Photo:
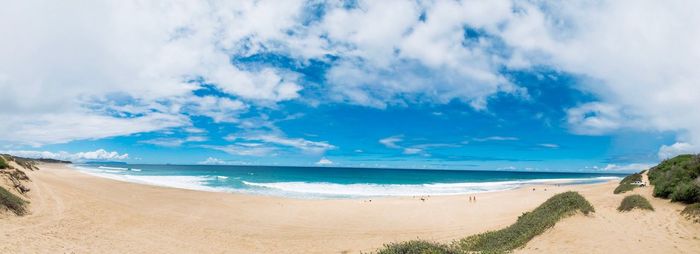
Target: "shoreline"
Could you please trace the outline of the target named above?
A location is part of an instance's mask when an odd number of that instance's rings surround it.
[[[207,252],[230,253],[349,253],[372,252],[386,243],[418,239],[447,243],[466,236],[502,228],[511,224],[524,212],[531,210],[555,194],[571,190],[579,192],[595,206],[596,212],[593,216],[578,215],[564,220],[517,252],[541,252],[542,248],[577,253],[603,253],[620,251],[619,246],[639,245],[635,252],[647,253],[678,252],[700,248],[700,242],[692,237],[700,234],[700,227],[681,220],[676,211],[680,205],[657,199],[652,201],[657,211],[653,213],[634,212],[622,214],[613,210],[624,195],[612,195],[615,182],[557,187],[545,191],[537,186],[534,192],[529,188],[479,194],[476,202],[468,202],[468,195],[446,196],[432,196],[424,201],[407,197],[372,198],[372,202],[361,199],[312,200],[217,192],[206,192],[122,182],[88,175],[60,165],[44,164],[39,171],[26,172],[31,176],[31,213],[22,217],[2,216],[0,233],[7,238],[0,245],[1,253],[35,253],[58,252],[93,253],[180,253]],[[635,191],[648,196],[651,187]],[[624,231],[624,235],[613,235],[610,231]],[[663,225],[658,224],[657,216],[665,221]],[[592,231],[579,232],[581,227]]]
[[[248,189],[217,186],[210,186],[203,184],[194,184],[197,186],[175,186],[175,184],[168,184],[149,182],[144,180],[132,179],[128,179],[129,176],[133,176],[140,177],[137,175],[126,175],[92,172],[92,168],[69,164],[64,166],[77,172],[101,178],[130,183],[170,188],[199,191],[227,193],[245,195],[261,196],[308,200],[332,200],[353,199],[357,200],[366,199],[379,199],[394,198],[451,196],[478,195],[506,191],[510,191],[535,187],[544,187],[548,186],[552,188],[556,185],[579,185],[602,184],[620,180],[622,177],[600,174],[602,176],[582,178],[550,178],[495,181],[475,182],[461,182],[408,184],[394,183],[381,184],[369,183],[362,183],[344,184],[325,182],[282,182],[285,183],[320,184],[337,185],[347,187],[377,186],[438,185],[443,184],[447,185],[454,184],[491,184],[495,185],[500,184],[516,184],[516,186],[509,188],[459,193],[417,193],[413,194],[361,195],[338,193],[334,194],[318,193],[302,193],[282,190],[277,194],[267,193]],[[222,177],[214,175],[203,175],[201,176],[186,176],[189,177]],[[169,177],[162,175],[150,175],[147,177]],[[264,185],[270,183],[252,183],[255,185]],[[503,172],[501,171],[478,171],[481,172]],[[559,173],[557,172],[536,172],[539,173]],[[241,181],[245,184],[248,185],[248,181]],[[530,172],[516,172],[525,174]],[[584,174],[596,174],[594,173],[581,173]]]

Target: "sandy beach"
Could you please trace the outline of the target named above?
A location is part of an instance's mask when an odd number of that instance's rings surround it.
[[[517,252],[526,253],[692,253],[700,248],[700,226],[684,219],[678,214],[683,206],[650,197],[651,187],[639,188],[634,191],[649,198],[656,211],[620,213],[615,210],[624,196],[611,194],[617,183],[562,186],[534,186],[508,191],[479,194],[477,202],[469,202],[468,196],[433,196],[424,201],[411,197],[368,199],[310,200],[185,190],[136,184],[101,178],[76,171],[60,164],[42,164],[41,170],[27,172],[32,180],[30,184],[31,214],[21,217],[6,215],[0,217],[0,234],[4,239],[0,243],[0,253],[351,253],[370,252],[389,242],[419,239],[448,242],[468,235],[501,228],[512,223],[524,212],[536,207],[554,194],[570,190],[578,191],[593,204],[597,212],[590,216],[578,215],[565,219],[543,235],[537,237]]]

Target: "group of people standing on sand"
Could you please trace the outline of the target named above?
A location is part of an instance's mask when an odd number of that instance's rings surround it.
[[[476,202],[476,196],[469,196],[469,202]]]

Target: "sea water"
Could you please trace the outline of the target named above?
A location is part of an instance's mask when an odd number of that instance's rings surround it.
[[[351,198],[396,196],[450,195],[489,192],[507,190],[531,184],[580,184],[601,182],[621,178],[622,174],[531,172],[494,171],[401,169],[367,168],[323,167],[240,166],[186,165],[130,165],[73,165],[75,169],[97,176],[130,182],[178,188],[207,191],[231,192],[303,198]]]

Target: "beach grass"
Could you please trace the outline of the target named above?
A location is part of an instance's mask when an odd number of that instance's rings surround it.
[[[461,251],[452,247],[448,245],[431,242],[420,240],[413,240],[410,241],[399,243],[386,244],[383,249],[382,249],[376,253],[381,254],[453,254],[462,253]]]
[[[569,216],[579,211],[587,215],[588,214],[595,211],[592,205],[582,196],[578,193],[569,191],[564,193],[558,194],[549,199],[532,211],[525,213],[519,217],[515,224],[501,230],[493,231],[471,236],[463,239],[458,242],[459,248],[468,252],[499,253],[510,251],[523,246],[529,241],[536,236],[543,233],[548,229],[555,225],[561,219]]]
[[[626,211],[630,211],[636,208],[644,210],[647,210],[654,211],[654,209],[647,199],[640,195],[637,194],[631,195],[625,197],[621,202],[620,206],[616,209],[621,212]]]
[[[549,199],[532,211],[524,213],[519,217],[515,223],[503,229],[470,236],[456,241],[451,245],[444,245],[423,241],[411,241],[400,243],[395,243],[387,245],[377,253],[386,254],[441,253],[503,253],[508,252],[523,246],[534,237],[543,233],[548,229],[555,225],[559,220],[574,214],[579,211],[586,215],[595,211],[593,206],[582,196],[578,193],[569,191],[564,193],[557,194]]]
[[[26,207],[27,201],[24,200],[0,186],[0,205],[11,211],[17,215],[24,215],[27,211]]]
[[[637,186],[630,184],[620,184],[613,190],[614,194],[618,194],[627,192],[632,190]]]
[[[6,160],[5,161],[4,156],[0,155],[0,169],[5,169],[10,167]]]
[[[686,206],[684,209],[681,213],[682,215],[686,217],[686,219],[692,220],[693,222],[700,223],[700,203],[697,203]]]
[[[621,180],[619,185],[613,190],[614,194],[618,194],[627,192],[632,190],[638,186],[632,184],[633,182],[642,180],[642,172],[633,174],[627,176]]]

